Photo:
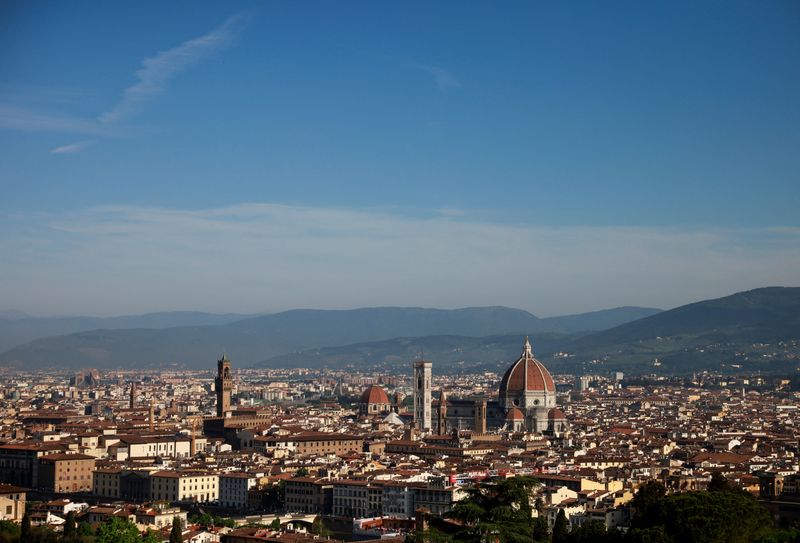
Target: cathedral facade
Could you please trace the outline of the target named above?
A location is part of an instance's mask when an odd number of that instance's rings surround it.
[[[567,423],[563,412],[556,405],[556,391],[554,381],[545,366],[534,357],[530,341],[526,338],[521,355],[506,371],[500,383],[497,399],[481,397],[466,399],[446,399],[443,390],[440,394],[440,400],[433,405],[433,418],[436,422],[434,430],[441,435],[456,429],[469,429],[481,434],[490,429],[504,429],[517,431],[561,433],[567,430]]]

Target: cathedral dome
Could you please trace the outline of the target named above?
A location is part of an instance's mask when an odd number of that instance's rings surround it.
[[[375,385],[371,385],[363,392],[360,401],[363,404],[389,404],[390,402],[387,393],[379,386]]]
[[[564,412],[559,408],[554,408],[549,411],[548,416],[549,420],[565,420],[566,416]]]
[[[531,392],[544,392],[555,393],[555,386],[552,377],[544,365],[533,357],[531,345],[527,338],[520,358],[507,370],[500,383],[500,397],[518,393]]]
[[[521,410],[515,407],[509,410],[506,416],[506,420],[511,421],[524,421],[525,417]]]

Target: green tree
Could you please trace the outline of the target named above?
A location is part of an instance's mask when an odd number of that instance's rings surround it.
[[[74,511],[71,511],[67,513],[63,530],[63,539],[66,543],[66,541],[73,541],[77,539],[77,528]]]
[[[657,481],[651,480],[640,486],[637,491],[632,502],[633,514],[633,526],[651,526],[655,524],[652,518],[655,509],[662,501],[666,495],[666,489],[663,484]]]
[[[528,477],[516,477],[492,482],[479,484],[467,489],[467,497],[455,505],[449,516],[459,521],[462,526],[453,536],[454,541],[479,542],[495,539],[501,543],[529,543],[534,541],[535,520],[532,513],[531,500],[533,489],[538,483],[535,479]]]
[[[78,526],[77,531],[79,536],[83,539],[90,536],[94,536],[94,532],[91,525],[87,522],[81,522]]]
[[[31,537],[31,522],[29,514],[26,512],[23,517],[21,521],[20,536],[20,541],[28,541]]]
[[[280,531],[281,529],[281,525],[280,520],[277,516],[270,524],[270,529],[274,531]]]
[[[163,539],[158,531],[148,529],[146,533],[142,539],[142,543],[162,543]]]
[[[27,539],[20,539],[20,543],[57,543],[59,539],[57,534],[48,526],[38,526],[31,528],[29,535]]]
[[[294,477],[305,477],[309,475],[309,471],[305,466],[301,467],[295,472]]]
[[[207,513],[202,513],[204,514],[194,516],[190,519],[193,523],[198,524],[204,527],[210,526],[214,523],[214,519],[211,515]]]
[[[568,540],[572,543],[616,543],[622,541],[622,534],[615,530],[607,531],[604,522],[597,520],[591,520],[583,523],[570,532]]]
[[[175,516],[173,519],[172,526],[169,539],[169,543],[182,543],[182,523],[179,517]]]
[[[567,543],[569,540],[569,535],[568,524],[565,512],[563,509],[559,509],[558,513],[555,520],[552,533],[552,543]]]
[[[756,543],[800,543],[800,531],[793,528],[785,530],[779,530],[758,540]]]
[[[550,540],[549,533],[549,529],[546,518],[543,514],[539,514],[541,515],[534,519],[533,532],[533,540],[538,543],[547,542]]]
[[[668,495],[651,506],[646,518],[640,517],[635,520],[635,528],[650,529],[662,526],[665,534],[674,542],[689,543],[749,543],[768,536],[774,532],[771,518],[767,510],[751,496],[744,492],[716,492],[690,492]],[[657,532],[647,534],[658,538]]]
[[[673,543],[672,538],[668,535],[664,526],[654,526],[656,527],[642,528],[632,528],[628,533],[628,543]]]
[[[718,472],[714,472],[708,485],[707,490],[711,492],[730,491],[737,491],[740,489],[732,483],[722,474]]]
[[[215,526],[222,526],[232,528],[234,528],[236,525],[235,521],[231,518],[224,517],[218,516],[213,517],[213,522]]]
[[[412,537],[406,536],[406,543],[454,543],[454,539],[448,535],[432,527]]]
[[[285,490],[286,482],[282,480],[275,484],[271,485],[264,490],[262,497],[262,501],[261,505],[264,510],[271,513],[282,511],[285,500]]]
[[[2,520],[0,523],[0,543],[17,543],[20,539],[20,525],[12,521]]]
[[[331,532],[324,524],[321,518],[317,517],[314,521],[312,528],[312,533],[320,536],[326,538],[330,537]]]
[[[96,533],[96,543],[140,543],[141,539],[140,534],[136,526],[128,520],[117,517],[112,517],[99,526]]]

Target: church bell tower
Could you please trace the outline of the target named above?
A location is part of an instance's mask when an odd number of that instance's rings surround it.
[[[225,417],[229,415],[231,403],[232,380],[230,368],[231,363],[226,354],[217,363],[218,370],[215,382],[215,387],[217,399],[217,417]]]
[[[432,395],[431,384],[432,362],[420,360],[413,363],[414,417],[414,421],[418,429],[423,432],[430,432],[432,429]]]

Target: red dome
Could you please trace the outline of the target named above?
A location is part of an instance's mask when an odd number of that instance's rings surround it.
[[[501,397],[508,393],[515,393],[527,391],[538,391],[555,392],[555,386],[552,378],[547,369],[537,360],[533,357],[530,344],[526,338],[525,348],[521,356],[507,371],[503,377],[500,386],[500,393]]]
[[[388,396],[380,386],[374,385],[370,385],[362,394],[360,402],[363,404],[389,404],[390,402]]]
[[[559,408],[554,408],[549,411],[548,416],[549,420],[565,420],[566,416],[564,412]]]
[[[513,421],[524,420],[524,415],[519,408],[514,407],[508,411],[506,416],[506,420]]]

